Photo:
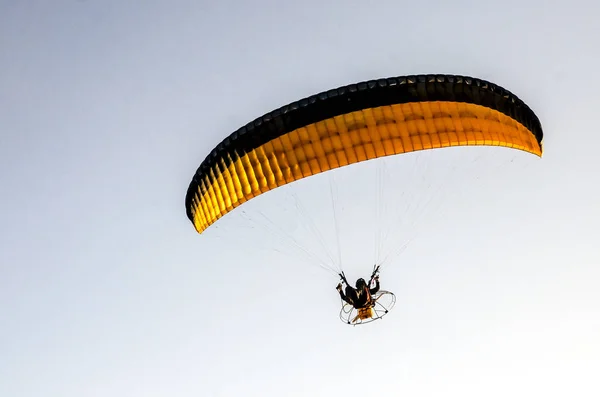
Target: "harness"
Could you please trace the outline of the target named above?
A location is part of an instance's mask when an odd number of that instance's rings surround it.
[[[366,286],[360,290],[357,290],[357,298],[361,299],[362,294],[366,294],[365,303],[360,306],[362,307],[356,307],[354,303],[352,306],[358,311],[358,316],[362,319],[371,317],[373,312],[372,308],[376,305],[372,298],[370,291],[370,286],[377,275],[379,271],[379,265],[373,267],[374,268],[369,281]],[[343,271],[339,275],[344,283],[349,286],[349,285]]]

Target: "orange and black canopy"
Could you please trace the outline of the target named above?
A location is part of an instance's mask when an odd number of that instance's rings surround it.
[[[273,111],[240,128],[222,141],[203,161],[191,181],[185,200],[187,215],[199,233],[237,206],[262,193],[302,178],[365,160],[422,150],[455,146],[484,145],[509,147],[541,156],[543,132],[539,119],[525,103],[507,90],[489,82],[469,77],[450,75],[416,75],[368,81],[333,89],[295,102]]]

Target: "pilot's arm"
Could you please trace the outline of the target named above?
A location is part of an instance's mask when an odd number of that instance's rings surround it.
[[[379,277],[380,276],[376,276],[374,280],[375,280],[376,284],[374,288],[370,288],[370,290],[369,290],[371,294],[374,294],[378,292],[380,288]]]

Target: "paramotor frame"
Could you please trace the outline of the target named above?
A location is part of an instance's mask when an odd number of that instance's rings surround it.
[[[395,295],[389,291],[381,290],[373,295],[371,304],[364,308],[357,309],[352,305],[346,302],[342,301],[342,307],[340,311],[340,318],[342,322],[355,326],[357,325],[366,324],[382,318],[394,307],[396,300]]]

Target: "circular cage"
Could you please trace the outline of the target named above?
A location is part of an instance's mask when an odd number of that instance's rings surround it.
[[[342,308],[340,312],[340,319],[345,323],[352,325],[359,325],[368,323],[383,318],[393,307],[396,301],[396,297],[392,292],[380,290],[372,296],[372,303],[366,307],[358,309],[354,308],[353,305],[343,302]]]

